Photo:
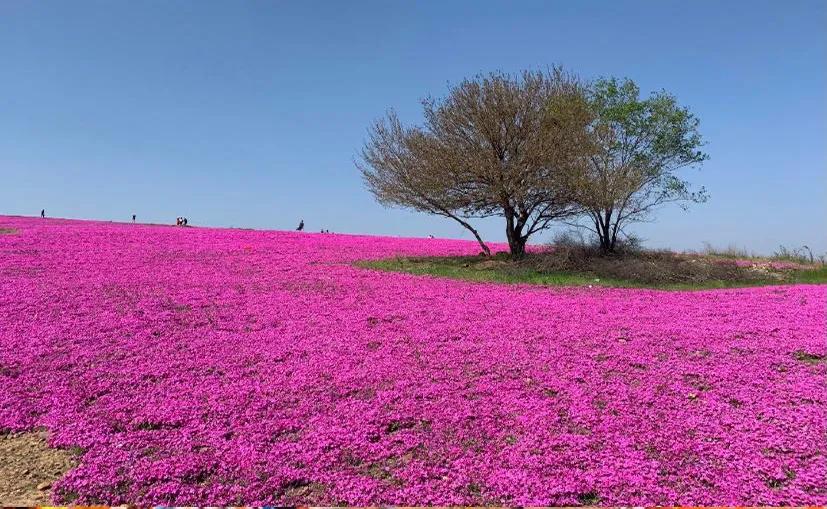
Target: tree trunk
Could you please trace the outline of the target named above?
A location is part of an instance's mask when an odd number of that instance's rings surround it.
[[[506,213],[506,234],[511,256],[513,260],[519,260],[525,256],[525,246],[527,241],[526,237],[522,236],[522,223],[515,225],[513,213],[507,210]]]
[[[488,247],[482,239],[477,230],[472,227],[466,222],[459,220],[458,221],[472,233],[480,245],[482,249],[482,253],[486,256],[491,256],[490,248]]]
[[[611,253],[613,250],[613,246],[611,242],[610,235],[606,226],[602,227],[599,235],[600,239],[601,249],[604,253]]]
[[[509,239],[509,246],[512,259],[517,260],[522,259],[525,255],[525,248],[527,239],[519,236],[514,239]]]
[[[600,212],[597,231],[599,239],[601,251],[606,254],[614,252],[615,244],[615,238],[612,232],[611,227],[612,209],[608,209]]]
[[[441,210],[442,214],[446,216],[455,220],[472,233],[482,248],[482,252],[486,257],[491,255],[490,249],[485,243],[476,229],[471,226],[468,222],[453,214],[452,214],[446,210]]]
[[[472,232],[480,245],[483,251],[481,252],[486,256],[491,256],[490,248],[488,247],[477,232],[476,230],[472,230]]]

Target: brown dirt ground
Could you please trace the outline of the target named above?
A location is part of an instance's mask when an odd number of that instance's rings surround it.
[[[47,432],[39,432],[0,434],[0,506],[27,506],[50,505],[51,501],[50,493],[52,484],[63,476],[75,463],[70,452],[49,447],[47,443]]]

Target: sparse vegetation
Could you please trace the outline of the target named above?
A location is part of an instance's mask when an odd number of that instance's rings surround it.
[[[752,253],[748,252],[745,248],[730,244],[726,247],[722,248],[717,247],[708,242],[703,242],[703,248],[700,252],[702,255],[715,257],[739,259],[754,258],[757,256]]]
[[[7,234],[14,234],[18,233],[17,229],[5,227],[0,227],[0,235]]]
[[[749,251],[742,247],[738,247],[732,244],[724,248],[717,248],[708,242],[704,242],[704,246],[700,253],[705,256],[746,260],[767,261],[784,261],[802,265],[818,265],[827,263],[827,253],[818,255],[814,254],[808,245],[803,245],[798,248],[789,248],[784,245],[780,245],[771,256],[761,256]]]
[[[811,264],[815,263],[816,259],[811,249],[806,244],[798,248],[788,248],[781,244],[778,249],[774,253],[772,259],[779,260],[788,261],[801,264]],[[825,256],[823,255],[819,257],[819,263],[824,263]]]

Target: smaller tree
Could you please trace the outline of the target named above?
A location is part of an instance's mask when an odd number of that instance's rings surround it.
[[[577,202],[585,209],[587,224],[577,223],[597,234],[603,252],[614,252],[619,236],[627,224],[649,220],[656,209],[667,203],[680,203],[685,207],[688,203],[706,201],[707,195],[703,187],[693,192],[688,182],[677,175],[678,170],[700,164],[709,157],[700,150],[703,143],[698,130],[699,120],[686,108],[678,105],[675,97],[665,92],[654,93],[648,99],[640,99],[638,87],[632,80],[598,79],[591,86],[588,98],[591,117],[587,129],[589,141],[585,156],[572,175]]]

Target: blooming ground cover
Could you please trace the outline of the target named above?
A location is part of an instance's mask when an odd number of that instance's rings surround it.
[[[595,288],[550,288],[465,282],[355,268],[352,261],[402,255],[475,254],[478,246],[471,242],[192,228],[0,217],[9,233],[0,235],[0,430],[48,429],[53,446],[79,451],[79,464],[54,486],[53,496],[62,503],[266,504],[270,503],[351,504],[827,504],[825,286],[806,285],[689,292]]]

